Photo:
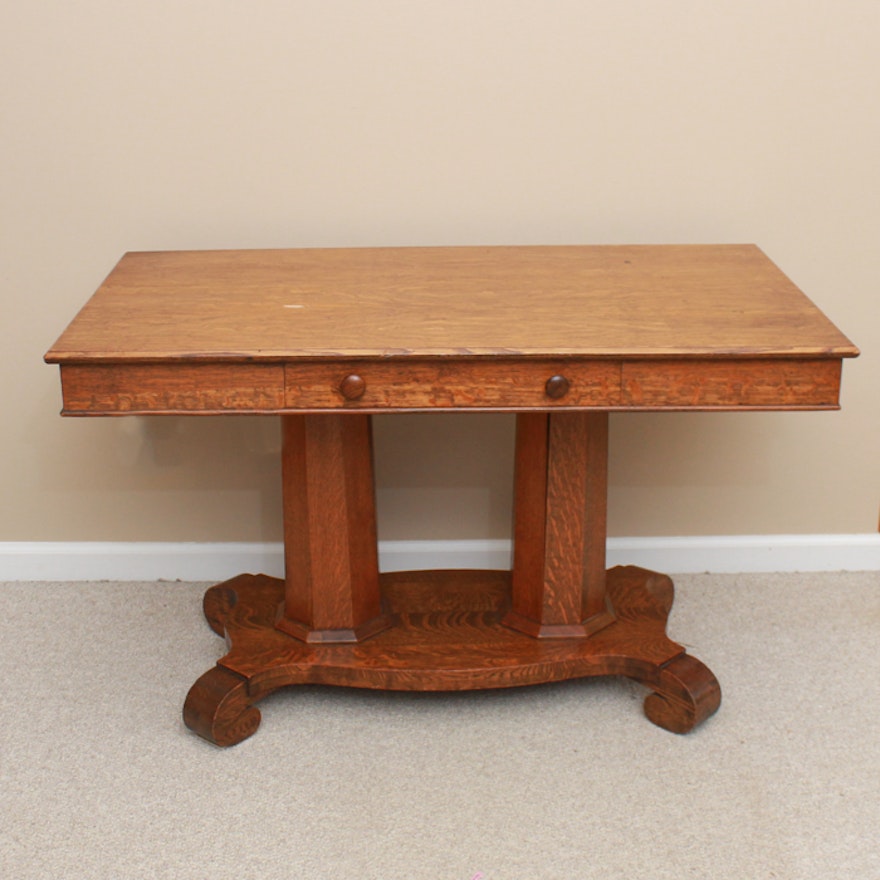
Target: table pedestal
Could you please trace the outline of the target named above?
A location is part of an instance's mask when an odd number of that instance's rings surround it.
[[[203,604],[210,626],[226,639],[230,651],[192,686],[183,708],[186,725],[219,746],[236,744],[253,733],[261,721],[255,702],[282,686],[307,683],[398,690],[445,691],[508,687],[600,675],[622,675],[638,680],[653,690],[644,703],[647,717],[663,728],[683,734],[717,711],[721,688],[712,673],[664,633],[673,598],[673,584],[667,576],[632,567],[605,568],[608,413],[556,412],[518,415],[515,485],[514,560],[512,571],[439,571],[379,574],[369,417],[363,414],[283,415],[283,460],[286,579],[246,574],[208,589]]]

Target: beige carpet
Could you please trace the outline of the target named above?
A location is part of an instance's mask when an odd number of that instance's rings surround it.
[[[262,702],[263,724],[252,740],[222,751],[186,731],[180,719],[181,703],[191,683],[223,653],[223,644],[200,617],[201,585],[180,583],[1,583],[0,664],[2,679],[0,742],[0,878],[157,878],[229,880],[330,877],[423,880],[567,880],[580,877],[616,880],[801,878],[880,879],[880,572],[850,574],[679,576],[670,633],[713,669],[724,689],[722,710],[695,732],[682,737],[655,728],[641,715],[642,687],[622,680],[589,680],[515,690],[452,695],[406,695],[327,689],[287,689]]]

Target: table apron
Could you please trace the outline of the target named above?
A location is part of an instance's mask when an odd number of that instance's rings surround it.
[[[249,363],[225,362],[98,362],[61,365],[64,415],[189,414],[310,412],[503,411],[602,410],[829,409],[838,408],[841,371],[841,358],[772,358],[585,360],[545,359],[408,359]]]

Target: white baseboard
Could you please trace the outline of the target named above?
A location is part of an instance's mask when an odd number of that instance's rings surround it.
[[[0,542],[0,581],[153,580],[219,581],[245,571],[280,576],[284,568],[281,543],[31,542]],[[880,534],[804,535],[610,538],[608,542],[608,565],[631,564],[670,574],[705,572],[880,571]],[[464,540],[456,541],[380,541],[380,566],[383,571],[462,568],[509,569],[512,545],[506,540]]]

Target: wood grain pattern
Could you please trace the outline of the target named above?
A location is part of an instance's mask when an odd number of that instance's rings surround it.
[[[681,733],[712,714],[720,703],[720,688],[702,664],[685,656],[684,649],[667,638],[664,628],[672,601],[672,582],[664,576],[633,567],[619,567],[608,571],[608,596],[615,615],[614,623],[587,639],[535,639],[507,628],[501,620],[509,604],[509,573],[480,571],[397,573],[382,575],[382,590],[395,626],[360,644],[308,644],[280,633],[274,626],[275,610],[284,593],[284,582],[264,576],[240,578],[211,590],[235,590],[236,601],[219,603],[228,609],[224,623],[230,650],[218,663],[224,674],[198,685],[187,699],[186,721],[198,734],[217,742],[215,730],[222,732],[222,744],[229,744],[229,732],[252,704],[278,688],[294,684],[312,683],[397,690],[461,690],[512,686],[598,675],[624,675],[642,682],[660,696],[662,711],[651,701],[654,722]],[[229,699],[217,685],[222,675],[228,675]],[[247,681],[244,702],[241,681]]]
[[[284,375],[282,366],[275,364],[230,364],[201,363],[188,365],[184,370],[174,364],[73,364],[62,366],[61,375],[65,414],[181,414],[276,411],[284,407]]]
[[[255,707],[248,691],[246,679],[218,665],[201,676],[191,688],[184,703],[183,718],[186,725],[205,739],[219,746],[230,746],[240,742],[253,734],[259,726],[262,714]]]
[[[505,618],[505,624],[538,638],[585,637],[613,622],[605,601],[605,557],[608,433],[607,413],[555,413],[547,415],[525,414],[518,416],[514,504],[514,556],[511,609]]]
[[[621,402],[628,408],[649,407],[695,409],[724,408],[836,408],[839,395],[841,361],[809,360],[777,360],[735,359],[696,363],[687,360],[635,361],[624,364],[622,375]]]
[[[127,253],[45,357],[61,366],[65,415],[257,412],[584,409],[824,409],[838,406],[841,359],[859,352],[759,249],[750,245],[417,248]],[[357,394],[344,382],[357,375]],[[549,395],[547,380],[561,376]]]
[[[752,245],[391,248],[127,253],[46,356],[51,363],[204,359],[238,362],[318,358],[421,356],[649,357],[784,356],[847,357],[857,349],[758,248]]]
[[[683,733],[715,712],[721,691],[712,673],[664,634],[674,592],[669,578],[633,567],[604,570],[608,410],[827,409],[838,406],[841,359],[859,354],[854,345],[754,245],[416,248],[127,253],[45,357],[61,366],[64,413],[74,415],[282,413],[285,581],[246,574],[208,590],[203,607],[211,627],[229,642],[229,654],[194,684],[183,715],[192,730],[222,746],[253,734],[261,718],[253,703],[278,687],[308,682],[360,687],[429,690],[508,687],[589,675],[629,675],[653,689],[644,711],[660,727]],[[517,411],[514,572],[432,572],[379,576],[369,412],[418,411]]]
[[[692,656],[683,654],[661,667],[653,680],[654,691],[645,699],[644,708],[646,716],[655,724],[674,733],[687,733],[717,710],[721,701],[721,691],[717,679],[705,665]]]
[[[378,581],[378,557],[372,459],[370,417],[363,415],[284,416],[282,467],[284,509],[286,592],[284,607],[276,624],[284,631],[310,642],[352,642],[368,637],[391,622],[381,611]]]
[[[422,409],[489,409],[612,407],[620,404],[621,363],[614,361],[535,360],[519,361],[509,358],[427,360],[408,358],[370,362],[347,360],[330,363],[287,363],[286,368],[286,406],[292,409],[335,408],[378,411]],[[546,382],[556,374],[562,374],[570,381],[567,393],[554,399],[547,394]],[[349,375],[356,375],[364,381],[364,391],[355,399],[346,399],[341,386]]]
[[[660,410],[838,409],[841,368],[840,360],[755,359],[612,361],[543,360],[531,361],[461,359],[448,361],[402,360],[368,363],[348,360],[337,363],[253,364],[202,363],[146,364],[65,364],[61,368],[64,415],[211,415],[233,413],[447,411]],[[559,374],[568,380],[568,391],[557,398],[546,394],[547,380]],[[354,374],[363,382],[363,390],[351,397],[343,393],[343,382]]]

